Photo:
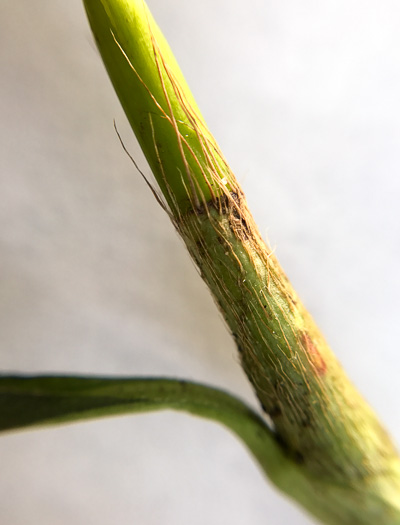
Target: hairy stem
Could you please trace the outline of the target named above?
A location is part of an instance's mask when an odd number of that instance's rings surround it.
[[[400,460],[389,438],[373,412],[351,383],[294,291],[268,246],[263,242],[247,206],[243,192],[208,129],[197,107],[167,44],[143,0],[84,0],[90,24],[108,73],[161,190],[165,208],[182,237],[221,310],[236,341],[242,364],[266,413],[272,418],[277,438],[293,464],[303,471],[306,477],[315,481],[315,494],[324,494],[305,505],[328,523],[345,524],[400,523]]]

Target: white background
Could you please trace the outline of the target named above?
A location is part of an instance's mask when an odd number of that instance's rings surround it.
[[[168,38],[211,129],[244,188],[262,233],[275,248],[284,268],[353,380],[379,413],[395,439],[400,444],[399,394],[400,232],[400,8],[397,0],[202,0],[149,0],[150,7]],[[119,146],[112,123],[114,117],[128,147],[147,174],[148,169],[131,134],[92,41],[82,5],[78,0],[60,1],[1,0],[0,13],[0,364],[3,371],[180,376],[221,386],[254,404],[253,395],[239,366],[234,346],[214,305],[168,220]],[[268,485],[242,445],[220,426],[181,414],[159,413],[8,435],[0,439],[0,522],[5,525],[169,524],[304,525],[313,522]]]

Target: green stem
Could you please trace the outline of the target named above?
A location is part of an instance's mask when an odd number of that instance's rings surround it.
[[[294,464],[310,479],[319,479],[316,490],[325,494],[314,506],[313,512],[329,523],[400,523],[400,460],[389,438],[371,409],[351,383],[294,291],[268,246],[263,242],[247,206],[244,195],[205,124],[168,46],[143,0],[84,0],[88,17],[105,65],[130,122],[147,158],[164,197],[169,214],[221,310],[236,341],[243,366],[264,409],[273,420],[277,436]]]
[[[229,188],[230,171],[205,123],[168,45],[143,1],[127,2],[104,2],[97,0],[84,3],[93,28],[96,40],[112,82],[128,118],[168,204],[175,214],[184,213],[192,208],[192,203],[201,204],[222,193],[214,177],[225,182]]]

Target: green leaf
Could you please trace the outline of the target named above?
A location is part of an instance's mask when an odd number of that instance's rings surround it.
[[[123,378],[64,376],[1,376],[0,381],[0,432],[64,423],[68,423],[109,416],[134,414],[152,411],[169,409],[186,412],[221,423],[234,433],[247,447],[268,477],[282,490],[289,493],[296,499],[304,499],[304,486],[309,493],[312,488],[305,476],[289,458],[271,430],[261,416],[238,399],[218,389],[184,380],[153,378]]]
[[[261,433],[270,439],[274,439],[272,432],[261,418],[242,402],[221,390],[183,380],[152,378],[124,378],[61,376],[18,376],[0,376],[0,431],[12,430],[25,427],[71,422],[84,419],[124,414],[129,414],[167,409],[179,410],[215,420],[234,428],[250,425],[255,433]]]
[[[247,446],[268,476],[277,483],[284,478],[285,468],[291,463],[275,436],[262,417],[238,399],[218,389],[184,380],[155,378],[124,378],[61,376],[1,376],[0,381],[0,432],[40,426],[74,422],[109,416],[133,414],[166,409],[182,411],[218,422],[224,425],[240,438]]]
[[[377,523],[354,513],[351,508],[343,509],[340,504],[345,492],[349,498],[349,489],[333,485],[325,485],[311,475],[291,458],[262,417],[238,399],[218,389],[184,380],[153,378],[123,378],[64,376],[0,376],[0,432],[41,426],[80,421],[107,416],[132,414],[167,409],[182,411],[221,423],[234,433],[247,447],[264,472],[276,486],[316,516],[326,523],[337,524]],[[397,511],[393,506],[385,524],[399,523]],[[375,507],[374,499],[372,495],[370,504]],[[353,495],[357,499],[357,489]]]

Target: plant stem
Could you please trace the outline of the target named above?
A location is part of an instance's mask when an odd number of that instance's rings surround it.
[[[293,463],[315,482],[315,493],[324,495],[305,505],[328,523],[346,524],[400,523],[400,460],[389,438],[373,412],[351,383],[294,291],[268,246],[263,242],[247,206],[244,194],[208,130],[167,44],[143,0],[84,0],[92,31],[114,87],[162,192],[166,209],[218,304],[236,341],[242,364],[266,413],[272,418],[277,437]]]

